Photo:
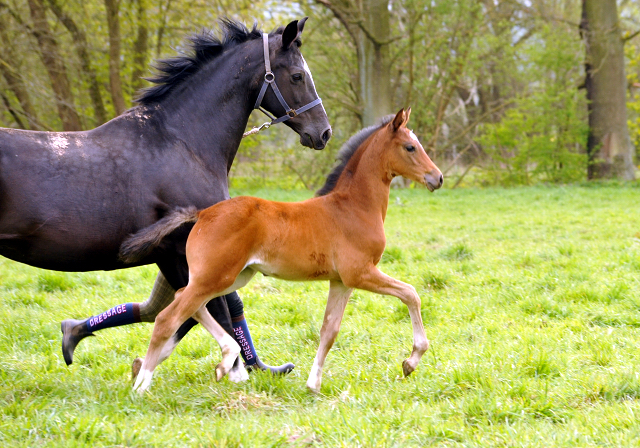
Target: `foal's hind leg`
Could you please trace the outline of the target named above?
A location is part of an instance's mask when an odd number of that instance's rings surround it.
[[[366,273],[361,275],[349,285],[356,288],[386,295],[392,295],[397,297],[408,307],[412,325],[414,341],[411,356],[403,362],[403,372],[406,377],[414,371],[422,356],[429,347],[429,342],[426,336],[420,310],[421,303],[420,298],[413,286],[395,279],[379,271],[375,266],[371,266]]]
[[[344,286],[341,282],[335,281],[331,281],[328,299],[320,335],[320,344],[307,382],[307,386],[312,392],[319,393],[322,379],[322,370],[326,357],[338,334],[346,305],[353,290]]]
[[[155,367],[158,365],[163,349],[179,327],[184,321],[195,313],[213,294],[203,293],[188,285],[187,287],[177,291],[175,300],[161,312],[157,316],[148,350],[139,373],[134,384],[133,389],[141,393],[149,387]]]
[[[216,367],[216,377],[217,381],[221,380],[227,372],[233,371],[233,376],[230,375],[230,380],[237,382],[248,380],[248,374],[239,360],[240,347],[237,343],[211,316],[204,304],[193,316],[197,321],[203,325],[216,340],[219,343],[222,355],[222,360]]]

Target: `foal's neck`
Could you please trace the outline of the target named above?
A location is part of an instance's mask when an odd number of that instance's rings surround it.
[[[347,164],[338,182],[334,191],[350,201],[351,207],[380,215],[383,222],[385,220],[388,204],[392,176],[387,167],[384,155],[384,147],[376,143],[377,136],[375,134],[363,143]]]

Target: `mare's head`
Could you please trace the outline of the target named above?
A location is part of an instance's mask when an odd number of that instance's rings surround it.
[[[208,31],[190,37],[186,51],[176,57],[158,61],[155,65],[157,74],[147,80],[153,82],[153,86],[143,89],[136,101],[143,105],[154,106],[174,98],[174,102],[189,105],[193,110],[202,109],[211,114],[207,108],[234,118],[236,122],[242,122],[234,115],[246,113],[245,119],[259,96],[259,92],[265,80],[266,68],[263,47],[263,34],[256,23],[250,31],[241,23],[223,18],[220,22],[222,33],[221,39]],[[299,21],[295,20],[269,34],[268,38],[270,67],[274,78],[272,82],[280,91],[285,102],[294,111],[315,101],[318,97],[310,71],[300,51],[301,36],[306,20],[305,18]],[[300,135],[302,145],[322,150],[331,136],[331,129],[323,104],[318,104],[283,122]],[[286,116],[288,111],[283,106],[270,85],[259,103],[266,110],[277,117]],[[225,102],[239,106],[222,108],[219,103]],[[233,80],[241,81],[241,88],[233,87]]]
[[[319,98],[314,83],[310,70],[300,51],[301,42],[300,38],[307,18],[300,20],[294,20],[283,29],[279,29],[269,36],[271,69],[275,77],[275,82],[285,101],[291,109],[298,109],[310,103]],[[324,148],[332,133],[328,118],[321,103],[283,122],[300,135],[300,144],[319,150]],[[288,113],[275,95],[273,88],[268,88],[261,105],[275,116],[280,117]]]
[[[436,165],[432,162],[414,133],[406,127],[411,112],[410,108],[406,110],[401,109],[391,121],[381,130],[379,135],[381,144],[385,145],[384,155],[391,177],[399,175],[424,185],[432,192],[443,185],[443,175]]]

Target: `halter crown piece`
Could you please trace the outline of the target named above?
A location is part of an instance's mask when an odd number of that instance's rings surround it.
[[[260,110],[271,119],[271,122],[267,122],[243,134],[243,137],[254,134],[275,124],[281,123],[302,113],[322,103],[321,98],[318,98],[303,106],[297,109],[292,109],[287,103],[279,90],[275,81],[275,76],[271,69],[269,54],[269,49],[268,34],[263,32],[263,43],[265,66],[266,72],[264,76],[264,82],[261,88],[257,99],[254,108]],[[279,102],[285,110],[285,115],[278,118],[275,117],[262,107],[261,104],[267,89],[270,85],[271,86]]]

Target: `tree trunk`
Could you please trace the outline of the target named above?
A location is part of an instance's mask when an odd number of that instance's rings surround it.
[[[51,80],[52,88],[56,97],[56,101],[59,115],[62,122],[63,129],[66,131],[78,131],[82,129],[79,117],[75,110],[73,97],[63,60],[58,50],[57,42],[50,29],[47,20],[44,7],[40,0],[28,0],[29,7],[33,23],[32,33],[36,38],[39,44],[39,49],[43,62]]]
[[[62,8],[58,0],[48,0],[51,9],[61,23],[65,26],[72,36],[76,50],[81,63],[83,74],[88,78],[89,86],[89,93],[94,109],[94,115],[97,125],[101,124],[107,121],[107,116],[99,86],[95,69],[92,66],[88,50],[88,44],[85,32],[77,26],[75,22]]]
[[[19,76],[17,69],[9,65],[9,63],[14,63],[19,60],[14,53],[5,23],[0,19],[0,45],[1,49],[0,56],[0,73],[5,79],[9,88],[15,96],[19,103],[28,124],[26,126],[24,122],[18,126],[27,129],[41,129],[36,113],[31,102],[29,94]],[[14,110],[15,114],[19,112]]]
[[[392,113],[391,88],[389,58],[390,19],[387,0],[363,0],[362,5],[362,19],[359,23],[360,27],[356,35],[357,40],[361,96],[363,104],[362,125],[367,126],[373,125],[382,116]]]
[[[588,178],[619,178],[627,180],[635,179],[634,155],[635,151],[630,139],[627,123],[626,102],[626,83],[623,44],[617,11],[616,0],[583,0],[581,31],[586,43],[586,73],[585,86],[587,91],[589,131],[587,150],[589,161]]]
[[[22,129],[26,129],[24,122],[21,119],[17,111],[12,106],[9,100],[2,92],[2,90],[0,90],[0,96],[2,99],[3,103],[18,126],[18,128]]]
[[[121,81],[120,72],[120,50],[121,40],[120,31],[119,12],[120,0],[104,0],[106,6],[109,38],[109,71],[110,87],[113,104],[117,115],[119,115],[126,110]]]
[[[146,0],[136,0],[137,4],[137,34],[133,49],[133,67],[131,85],[134,92],[138,91],[144,85],[142,77],[145,71],[147,63],[148,43],[147,10],[147,4]]]

